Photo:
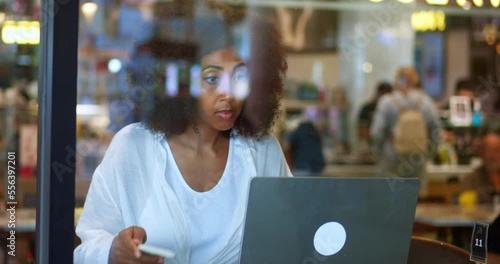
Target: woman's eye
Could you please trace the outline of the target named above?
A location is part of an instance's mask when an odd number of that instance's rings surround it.
[[[241,73],[236,73],[233,78],[234,78],[234,80],[238,81],[243,80],[247,80],[248,78],[247,73],[243,73],[245,72]]]
[[[205,77],[202,79],[210,84],[217,84],[219,79],[217,76],[207,76],[209,77]]]

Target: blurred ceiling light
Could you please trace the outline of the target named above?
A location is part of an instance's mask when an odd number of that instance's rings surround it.
[[[4,22],[1,35],[2,41],[6,44],[13,44],[15,43],[20,44],[24,44],[35,45],[39,44],[40,38],[40,26],[38,21],[8,21],[10,20]]]
[[[87,2],[83,4],[82,3],[81,9],[83,14],[87,20],[91,20],[94,16],[96,12],[98,7],[96,3],[92,2]]]
[[[3,23],[5,21],[6,15],[5,13],[1,12],[0,13],[0,23]]]
[[[448,0],[427,0],[427,3],[431,5],[446,5],[448,4]]]
[[[477,7],[482,7],[484,3],[483,0],[472,0]]]
[[[417,12],[414,12],[411,17],[411,21],[412,27],[415,31],[444,31],[446,27],[446,14],[442,11],[421,11]]]
[[[191,66],[190,71],[190,92],[191,96],[196,98],[200,96],[201,90],[201,78],[202,80],[201,73],[201,69],[200,65],[196,64]]]
[[[16,29],[17,29],[16,25],[14,21],[6,21],[3,26],[2,29],[2,41],[6,44],[12,44],[16,42]]]
[[[363,71],[366,73],[371,73],[373,69],[373,65],[371,63],[367,62],[365,62],[362,66]]]
[[[406,4],[412,3],[414,1],[412,0],[397,0],[400,2]]]
[[[461,6],[464,10],[470,10],[472,4],[471,3],[469,0],[456,0],[457,5]]]
[[[118,59],[111,59],[108,63],[108,70],[112,73],[118,73],[122,68],[122,64],[120,60]]]
[[[500,6],[500,0],[491,0],[491,5],[496,8]]]
[[[382,0],[368,0],[371,2],[375,2],[376,3],[384,1]]]
[[[179,68],[177,64],[173,63],[168,63],[166,67],[166,79],[167,79],[165,83],[167,96],[168,95],[173,97],[177,95],[179,90]]]

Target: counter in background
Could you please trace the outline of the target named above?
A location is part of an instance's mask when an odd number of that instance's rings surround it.
[[[378,165],[350,165],[330,164],[325,167],[325,169],[322,175],[330,177],[374,177],[379,171]],[[429,180],[440,180],[445,181],[451,176],[457,176],[460,180],[466,175],[473,172],[479,165],[438,165],[428,164],[426,167],[426,178]]]
[[[421,191],[421,195],[427,196],[430,182],[441,182],[439,183],[447,182],[450,178],[455,177],[460,181],[467,175],[473,172],[479,165],[438,165],[428,164],[426,168],[426,172],[425,176],[422,180]],[[379,173],[379,169],[378,165],[350,165],[330,164],[325,167],[322,175],[326,177],[376,177]]]

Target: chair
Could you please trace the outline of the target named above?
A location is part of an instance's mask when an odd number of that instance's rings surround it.
[[[468,252],[465,250],[447,243],[414,236],[413,235],[411,241],[408,259],[408,264],[469,264],[474,263],[469,260],[470,257]]]

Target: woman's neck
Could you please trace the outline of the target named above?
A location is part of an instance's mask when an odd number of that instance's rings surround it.
[[[222,131],[219,131],[205,125],[198,124],[194,124],[189,126],[182,134],[170,136],[168,140],[173,140],[197,152],[214,151],[216,152],[218,148],[222,145],[227,142],[227,138]]]

